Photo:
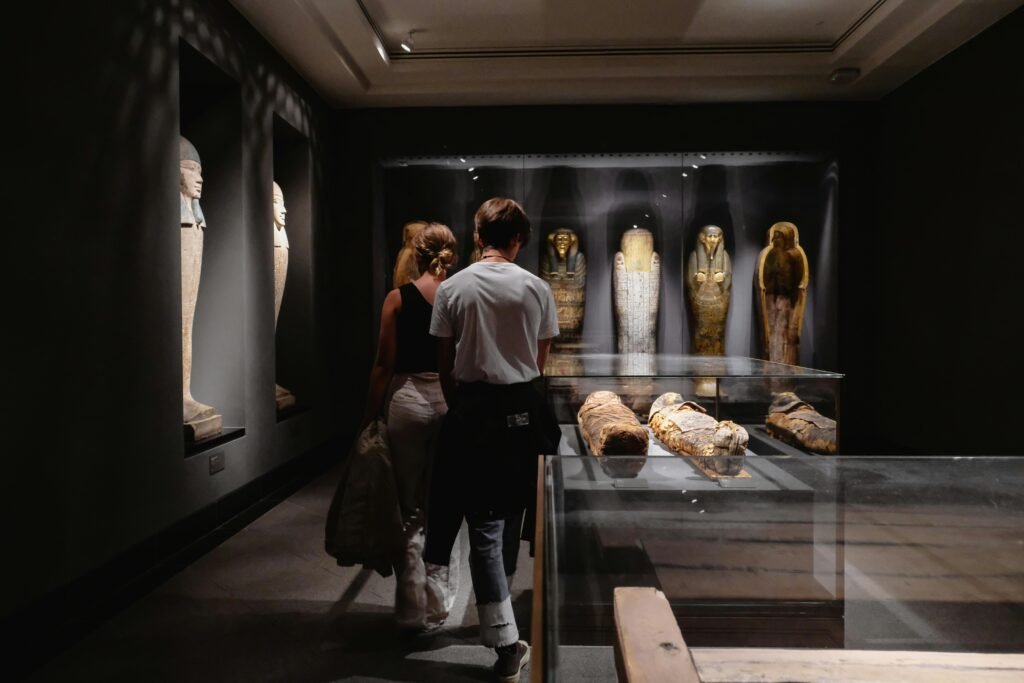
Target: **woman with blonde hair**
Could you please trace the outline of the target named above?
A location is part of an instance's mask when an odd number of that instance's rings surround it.
[[[457,546],[444,582],[432,581],[428,591],[422,555],[429,486],[428,481],[435,440],[447,408],[438,376],[437,340],[428,333],[436,290],[456,262],[455,239],[448,226],[430,222],[412,241],[420,277],[389,292],[383,304],[376,361],[372,370],[363,426],[382,414],[386,418],[388,438],[405,535],[404,555],[396,568],[396,619],[400,628],[412,630],[430,629],[443,623],[454,599],[457,570]]]

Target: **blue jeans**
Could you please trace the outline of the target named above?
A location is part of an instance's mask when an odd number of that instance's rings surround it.
[[[495,648],[516,643],[519,635],[511,603],[509,587],[510,577],[514,572],[522,519],[522,511],[509,516],[489,512],[472,512],[465,515],[469,530],[471,575],[476,596],[481,642],[488,647]],[[515,544],[515,553],[509,546]]]

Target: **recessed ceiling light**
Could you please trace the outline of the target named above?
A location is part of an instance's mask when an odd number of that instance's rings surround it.
[[[478,180],[479,176],[477,174],[475,177],[474,175],[472,179],[475,181]]]
[[[468,170],[468,172],[473,172],[475,168],[476,167],[470,167]]]
[[[693,164],[691,165],[693,169],[697,169],[700,167],[696,164]]]
[[[700,155],[699,155],[702,160],[706,160],[707,158],[706,154],[701,153]]]

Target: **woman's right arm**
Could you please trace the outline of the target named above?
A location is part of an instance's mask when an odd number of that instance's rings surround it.
[[[380,329],[376,359],[370,377],[366,406],[360,426],[360,431],[382,413],[386,396],[394,371],[397,353],[397,319],[401,306],[401,296],[398,289],[390,291],[385,300],[382,308]]]

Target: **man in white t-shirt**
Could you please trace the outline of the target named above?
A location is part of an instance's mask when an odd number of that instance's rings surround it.
[[[546,282],[513,263],[530,236],[530,223],[521,206],[511,199],[493,198],[482,205],[474,218],[482,250],[480,260],[446,280],[437,290],[429,333],[438,337],[439,371],[448,409],[435,456],[425,556],[430,577],[446,564],[458,528],[464,516],[470,531],[472,577],[480,620],[481,642],[499,653],[494,669],[503,683],[515,683],[529,658],[529,646],[520,640],[509,596],[509,578],[515,569],[524,510],[534,502],[537,456],[557,445],[557,425],[533,381],[541,376],[552,339],[559,333],[553,296]]]

